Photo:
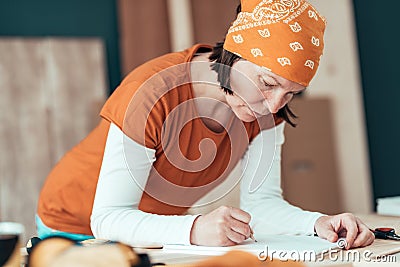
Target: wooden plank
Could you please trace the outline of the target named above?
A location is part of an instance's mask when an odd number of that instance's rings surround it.
[[[169,31],[169,24],[167,8],[167,4],[165,0],[148,0],[144,1],[134,0],[118,0],[118,4],[121,54],[121,62],[123,75],[127,74],[136,67],[151,59],[162,55],[171,51]]]
[[[1,220],[14,221],[24,223],[27,235],[33,233],[35,228],[34,217],[38,194],[43,180],[51,168],[50,152],[48,140],[49,136],[47,125],[47,109],[43,77],[45,68],[43,59],[44,51],[40,40],[2,39],[0,43],[0,89],[1,93],[0,102],[0,163],[0,199],[0,216]]]
[[[25,238],[35,234],[35,228],[34,217],[36,209],[38,196],[45,178],[53,166],[65,152],[87,135],[98,121],[98,112],[105,99],[106,92],[103,47],[101,41],[92,39],[0,39],[0,90],[1,94],[0,103],[0,165],[0,219],[20,222],[24,224],[26,228]]]
[[[238,0],[191,0],[192,5],[192,9],[194,30],[194,38],[196,43],[207,43],[213,45],[217,42],[223,41],[230,25],[236,18],[236,9],[240,1]]]
[[[371,186],[371,178],[368,151],[367,137],[362,88],[360,77],[357,37],[354,31],[355,27],[354,21],[353,0],[330,0],[324,1],[310,0],[320,13],[324,15],[328,22],[324,39],[325,43],[324,54],[317,74],[308,88],[310,98],[317,97],[326,97],[332,100],[333,124],[333,129],[336,142],[338,158],[340,189],[345,210],[350,212],[367,213],[372,211],[373,201]],[[378,180],[382,177],[374,177]],[[367,34],[373,36],[371,32]]]
[[[98,122],[98,112],[106,97],[104,88],[106,88],[105,81],[104,60],[103,55],[104,53],[102,44],[100,40],[96,40],[52,39],[43,42],[43,46],[48,52],[45,56],[45,81],[47,101],[49,108],[48,114],[51,125],[51,137],[52,143],[51,150],[53,157],[52,166],[71,148],[91,131]]]
[[[339,188],[339,178],[337,162],[337,155],[333,130],[333,117],[331,103],[328,98],[310,99],[304,97],[300,97],[291,103],[292,110],[300,117],[296,122],[298,127],[294,128],[287,124],[285,128],[285,141],[282,151],[282,184],[284,197],[291,203],[302,208],[307,210],[324,212],[330,214],[335,214],[344,211],[342,203],[342,199]]]

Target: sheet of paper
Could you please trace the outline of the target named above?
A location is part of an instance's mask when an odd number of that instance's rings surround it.
[[[169,253],[183,253],[201,255],[208,255],[210,256],[221,255],[231,250],[243,250],[254,254],[262,258],[267,256],[278,259],[291,259],[312,260],[319,255],[331,249],[339,248],[338,247],[337,243],[332,243],[317,237],[307,236],[272,235],[267,235],[269,236],[257,237],[257,242],[250,240],[245,241],[243,244],[229,247],[213,247],[189,245],[185,246],[183,245],[165,245],[163,251]]]

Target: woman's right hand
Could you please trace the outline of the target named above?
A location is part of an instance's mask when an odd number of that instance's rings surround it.
[[[251,231],[249,224],[251,217],[247,212],[233,207],[222,206],[207,214],[200,216],[195,220],[192,227],[190,240],[192,244],[196,245],[211,246],[232,246],[241,243],[250,237]]]

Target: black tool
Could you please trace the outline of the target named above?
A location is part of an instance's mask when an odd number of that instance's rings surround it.
[[[393,228],[387,228],[383,227],[381,228],[377,228],[374,230],[370,229],[374,234],[376,239],[388,239],[393,240],[400,241],[400,236],[396,234],[395,229]]]

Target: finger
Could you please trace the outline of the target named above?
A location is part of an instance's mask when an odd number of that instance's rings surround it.
[[[374,240],[374,235],[371,231],[367,230],[369,231],[364,231],[360,232],[353,244],[352,248],[364,247],[371,244]]]
[[[217,232],[217,234],[213,239],[217,240],[217,246],[232,246],[237,244],[237,243],[231,240],[228,235],[229,235],[229,232],[232,231],[229,226],[229,223],[225,221],[226,222],[220,222],[219,229]],[[210,236],[209,237],[210,239]]]
[[[336,242],[338,239],[338,234],[331,228],[323,228],[325,229],[321,229],[320,232],[319,236],[326,239],[327,240],[331,242]]]
[[[231,207],[230,210],[230,215],[235,219],[247,224],[249,223],[251,219],[251,215],[248,213],[242,210],[237,208]]]
[[[344,215],[342,219],[342,227],[347,231],[346,236],[346,240],[347,244],[346,249],[353,247],[353,244],[359,233],[359,229],[357,224],[356,222],[356,218],[352,215]]]
[[[366,238],[364,242],[359,245],[359,247],[363,247],[371,245],[375,240],[375,235],[370,231],[366,233],[370,233],[366,235],[369,237],[367,238]]]
[[[356,217],[356,221],[359,229],[359,234],[353,244],[353,247],[363,247],[372,244],[375,239],[375,238],[374,234],[370,231],[369,227],[368,227],[357,218]]]
[[[230,222],[230,228],[234,231],[244,236],[246,240],[248,238],[249,238],[251,234],[251,230],[249,225],[240,221],[236,220],[232,218],[232,219]]]
[[[226,235],[228,239],[236,244],[239,244],[243,242],[247,239],[244,235],[240,234],[235,231],[231,229],[229,229],[226,234]]]
[[[330,216],[324,216],[322,217],[321,218],[321,222],[318,223],[319,226],[318,226],[316,230],[319,237],[323,238],[331,242],[336,242],[338,239],[338,235],[335,231],[334,224],[333,226],[334,221],[334,217]]]

